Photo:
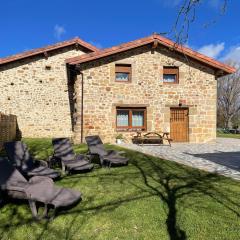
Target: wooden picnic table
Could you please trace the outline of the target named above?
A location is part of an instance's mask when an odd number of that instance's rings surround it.
[[[172,139],[170,137],[170,133],[168,132],[149,132],[143,135],[142,134],[141,132],[137,132],[137,135],[133,137],[132,142],[138,144],[138,145],[149,144],[163,144],[163,140],[169,141],[168,142],[169,146],[171,146],[171,143]]]

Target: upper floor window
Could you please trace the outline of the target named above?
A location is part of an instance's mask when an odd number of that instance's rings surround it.
[[[130,82],[131,80],[131,65],[129,64],[116,64],[115,67],[115,80],[118,82]]]
[[[179,81],[179,68],[177,67],[167,66],[169,67],[163,67],[163,83],[178,83]]]

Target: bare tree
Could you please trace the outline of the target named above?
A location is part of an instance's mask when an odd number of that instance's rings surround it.
[[[235,123],[239,119],[240,113],[240,67],[237,63],[229,62],[227,63],[239,69],[235,74],[229,75],[218,80],[218,122],[222,122],[225,128],[232,128],[232,120],[234,119]],[[197,17],[196,13],[202,4],[207,4],[207,0],[182,0],[174,25],[168,35],[175,40],[176,45],[183,45],[187,43],[189,35],[189,29],[195,21]],[[227,6],[230,0],[221,0],[220,5],[218,17],[224,15],[227,10]],[[216,16],[209,22],[205,22],[203,26],[205,29],[218,21]]]
[[[184,44],[187,42],[188,38],[189,30],[190,26],[195,20],[197,16],[196,12],[198,9],[202,4],[206,4],[207,0],[182,0],[174,25],[172,29],[168,34],[170,37],[174,38],[176,43],[179,44]],[[219,15],[223,15],[226,11],[229,0],[221,0],[221,4],[219,10]],[[213,18],[210,22],[206,22],[203,27],[205,28],[212,24],[216,22],[216,19]]]
[[[226,128],[231,128],[232,126],[232,119],[240,113],[240,68],[238,64],[236,63],[229,63],[238,69],[236,73],[218,79],[218,117],[223,120],[224,126]]]

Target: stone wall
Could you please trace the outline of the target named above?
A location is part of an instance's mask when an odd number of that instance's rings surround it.
[[[70,109],[69,98],[71,91],[68,81],[65,59],[83,54],[83,50],[77,50],[72,46],[48,53],[48,58],[45,58],[43,54],[40,56],[36,56],[0,66],[0,87],[1,91],[0,98],[0,111],[1,111],[7,114],[13,114],[17,116],[19,128],[22,133],[23,137],[49,137],[72,136],[72,129]]]
[[[116,131],[116,105],[127,104],[142,104],[147,106],[147,131],[170,131],[170,106],[178,106],[179,102],[182,102],[189,107],[189,142],[208,142],[216,139],[216,82],[213,70],[197,62],[159,46],[155,52],[151,51],[150,46],[146,46],[109,57],[87,63],[81,64],[81,70],[82,74],[78,75],[75,87],[78,99],[76,108],[78,112],[77,124],[75,130],[75,141],[81,140],[81,97],[82,91],[81,86],[82,78],[84,83],[83,110],[83,136],[94,134],[99,134],[105,142],[114,142],[116,136],[119,132]],[[115,82],[115,63],[124,63],[132,65],[132,81],[128,83]],[[179,84],[163,84],[163,66],[179,66]],[[130,132],[122,132],[125,137],[129,140],[136,133]]]

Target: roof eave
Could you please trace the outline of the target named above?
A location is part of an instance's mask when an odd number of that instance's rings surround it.
[[[158,35],[153,38],[158,39],[161,44],[176,50],[197,60],[213,67],[217,69],[222,70],[227,74],[224,75],[232,74],[236,72],[236,68],[230,66],[220,62],[216,60],[206,56],[198,52],[191,49],[178,44],[176,44],[170,40],[169,40],[165,38],[164,37],[164,41],[162,41],[163,37],[162,37]]]
[[[67,43],[63,43],[63,44],[59,46],[60,43],[55,44],[55,45],[39,48],[39,51],[37,48],[35,52],[34,49],[30,51],[25,52],[8,57],[0,59],[0,65],[6,64],[12,62],[13,62],[27,58],[38,55],[43,54],[46,56],[48,52],[50,52],[59,49],[74,45],[74,44],[78,44],[80,46],[89,50],[93,52],[98,51],[99,49],[92,45],[84,41],[77,37],[73,39],[68,41]],[[21,55],[22,53],[22,57]]]
[[[82,43],[84,42],[78,38],[77,37],[76,43],[80,44],[79,45],[84,47],[94,52],[97,51],[98,51],[100,50],[96,47],[86,42]]]
[[[93,60],[103,58],[113,54],[116,54],[123,51],[122,48],[120,48],[116,50],[115,51],[114,48],[110,51],[106,52],[103,51],[105,50],[100,50],[96,52],[97,55],[98,53],[98,57],[96,59],[95,53],[86,54],[86,58],[79,59],[78,57],[74,57],[72,58],[66,59],[66,63],[71,64],[69,65],[74,65],[79,64],[84,62],[88,62]],[[152,42],[152,40],[146,40],[146,41],[139,43],[137,43],[131,46],[127,47],[124,48],[124,52],[125,51],[132,49],[148,44]]]
[[[206,56],[191,49],[175,43],[169,39],[168,39],[156,34],[154,34],[149,37],[139,40],[134,41],[129,43],[129,45],[112,47],[113,48],[98,51],[88,54],[68,59],[66,59],[66,63],[70,64],[71,65],[78,65],[82,63],[88,62],[106,57],[115,54],[132,49],[152,43],[156,43],[156,40],[162,45],[173,50],[175,50],[186,55],[217,70],[223,71],[223,75],[231,74],[236,72],[235,68],[225,64]]]

